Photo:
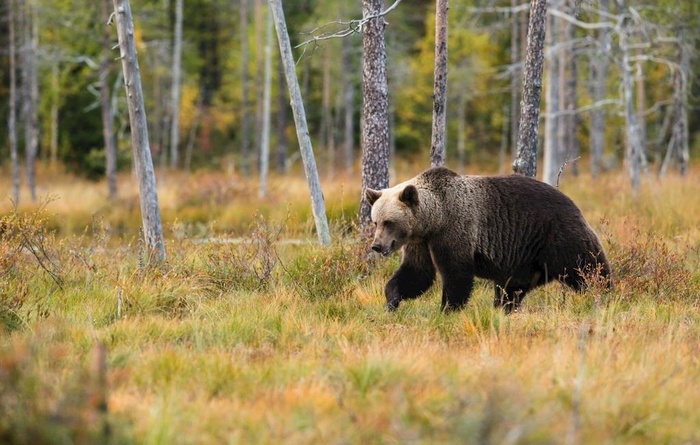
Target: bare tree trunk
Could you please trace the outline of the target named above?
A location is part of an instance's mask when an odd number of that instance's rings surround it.
[[[555,51],[559,38],[559,26],[558,19],[552,15],[548,15],[549,28],[547,40],[547,58],[545,82],[545,116],[542,181],[553,186],[557,184],[557,177],[560,165],[559,150],[558,144],[559,134],[559,123],[560,99],[559,95],[560,83],[560,55]],[[550,6],[557,9],[560,2],[556,2]]]
[[[240,29],[241,51],[241,76],[242,90],[241,113],[242,118],[241,127],[241,142],[242,170],[245,176],[249,176],[250,172],[250,154],[249,137],[250,133],[249,108],[249,62],[248,39],[248,0],[240,0]]]
[[[134,38],[133,18],[128,0],[113,0],[119,41],[120,55],[122,62],[129,115],[136,173],[138,177],[144,239],[148,252],[148,260],[152,259],[159,263],[163,263],[166,258],[165,246],[158,201],[155,176],[148,137],[148,131],[140,73]]]
[[[639,126],[635,111],[632,68],[630,58],[630,50],[627,42],[629,37],[630,30],[629,22],[631,19],[627,13],[623,13],[622,21],[619,32],[619,43],[622,54],[622,66],[624,102],[627,139],[626,160],[630,175],[632,188],[635,191],[639,190],[640,182],[641,159],[644,154],[639,132]],[[624,10],[624,0],[618,0],[619,7]]]
[[[270,0],[269,4],[274,20],[288,88],[303,162],[312,202],[312,209],[319,241],[323,245],[329,245],[331,240],[325,209],[325,205],[308,129],[305,112],[298,82],[282,5],[280,0]]]
[[[537,161],[538,127],[542,82],[543,49],[545,36],[546,0],[531,0],[529,25],[528,30],[526,58],[523,74],[523,91],[521,105],[517,156],[513,163],[513,169],[514,173],[532,177],[536,177]]]
[[[110,199],[114,199],[117,195],[117,188],[116,173],[117,169],[116,148],[116,141],[114,133],[114,128],[110,94],[110,88],[108,83],[109,69],[112,57],[112,50],[110,40],[110,34],[107,27],[104,28],[102,42],[103,50],[99,76],[102,119],[103,125],[103,134],[105,146],[106,164],[106,172],[105,172],[108,188],[108,195]],[[112,0],[102,0],[102,17],[106,18],[110,16],[110,12],[112,8]]]
[[[180,159],[179,152],[179,122],[181,79],[182,36],[183,22],[183,0],[176,0],[175,7],[175,25],[173,49],[172,75],[171,96],[171,116],[170,131],[171,129],[170,139],[171,169],[178,169]]]
[[[38,25],[34,0],[25,0],[24,5],[24,21],[23,78],[25,146],[27,177],[31,200],[36,202],[36,158],[38,150],[39,131],[38,108],[37,50],[38,46]]]
[[[591,94],[593,103],[597,103],[605,99],[607,94],[607,86],[609,66],[610,64],[609,53],[611,46],[611,33],[609,29],[604,28],[599,30],[598,43],[599,47],[591,63],[594,74],[592,89]],[[600,170],[605,143],[606,123],[606,111],[601,108],[594,108],[591,113],[591,131],[590,140],[591,162],[590,166],[593,177],[597,178]],[[603,14],[609,10],[609,0],[600,0],[599,6]]]
[[[266,22],[264,54],[265,59],[264,68],[263,110],[262,117],[261,140],[261,144],[259,148],[260,154],[260,180],[258,196],[264,198],[267,194],[267,183],[269,168],[270,138],[271,128],[271,100],[272,78],[272,53],[271,49],[272,41],[272,15],[268,12]]]
[[[362,189],[360,209],[360,230],[367,235],[369,231],[371,220],[370,214],[371,207],[364,198],[366,188],[379,189],[387,188],[389,181],[389,119],[388,88],[386,65],[385,20],[382,16],[369,20],[363,27],[363,109],[361,131],[362,161]],[[363,17],[369,17],[380,13],[383,8],[383,0],[362,0]]]
[[[436,0],[436,17],[434,87],[434,99],[432,129],[431,160],[431,166],[435,167],[444,165],[446,153],[445,146],[446,140],[447,79],[448,71],[447,65],[448,43],[447,37],[448,31],[448,0]]]
[[[15,7],[15,0],[8,0],[8,27],[9,34],[8,38],[9,50],[9,67],[10,71],[9,100],[8,132],[12,170],[12,193],[13,201],[15,206],[19,206],[20,190],[20,170],[17,141],[17,131],[16,126],[17,108],[16,54],[15,21],[14,15]]]

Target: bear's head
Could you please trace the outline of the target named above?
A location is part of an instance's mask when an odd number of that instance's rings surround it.
[[[378,191],[368,188],[365,192],[365,198],[371,206],[371,220],[376,224],[372,250],[386,256],[403,247],[414,235],[417,222],[416,213],[419,203],[419,195],[418,190],[412,183]]]

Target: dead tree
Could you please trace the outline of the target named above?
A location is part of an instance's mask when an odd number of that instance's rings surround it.
[[[322,192],[318,173],[312,147],[299,85],[283,10],[281,0],[270,0],[270,7],[274,22],[283,63],[284,70],[291,101],[291,104],[305,172],[312,200],[312,209],[319,241],[323,245],[329,245],[331,240],[325,209],[325,204]]]
[[[545,22],[547,9],[546,0],[531,0],[529,25],[528,31],[526,57],[523,75],[523,91],[521,105],[517,155],[513,163],[513,172],[532,177],[536,177],[537,163],[538,124],[539,119],[542,82],[543,52],[545,33]]]
[[[448,24],[448,0],[436,0],[435,49],[434,90],[434,100],[432,126],[432,137],[430,162],[432,167],[443,166],[445,161],[446,118],[447,98],[447,81],[448,70],[447,65],[448,43],[447,37],[448,33],[447,22]]]
[[[130,121],[130,126],[135,168],[138,177],[144,241],[148,252],[148,261],[153,260],[157,263],[163,263],[166,258],[165,246],[157,194],[156,183],[148,136],[147,120],[144,105],[144,100],[139,67],[134,38],[134,29],[132,13],[128,0],[113,0],[118,36]]]

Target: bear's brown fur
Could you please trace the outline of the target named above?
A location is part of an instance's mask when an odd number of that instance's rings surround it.
[[[565,195],[552,186],[524,176],[460,176],[447,168],[432,168],[401,184],[380,191],[366,189],[365,197],[372,207],[371,216],[376,228],[372,249],[385,255],[401,249],[403,263],[386,285],[387,309],[395,310],[403,299],[417,298],[431,286],[438,271],[443,279],[442,309],[460,309],[468,302],[475,276],[495,282],[495,306],[502,306],[508,312],[517,309],[528,291],[552,280],[557,280],[577,290],[582,289],[586,282],[582,273],[596,273],[610,285],[610,267],[598,238],[576,205]]]

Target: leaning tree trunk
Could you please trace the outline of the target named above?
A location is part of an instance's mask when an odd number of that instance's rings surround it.
[[[543,50],[545,35],[546,0],[531,0],[529,25],[528,31],[526,57],[523,75],[523,91],[521,105],[517,155],[513,163],[513,172],[534,178],[536,176],[537,162],[538,122],[539,118],[542,83]]]
[[[8,133],[12,170],[12,191],[13,201],[15,206],[19,206],[20,178],[20,169],[18,153],[16,122],[17,112],[16,108],[17,104],[16,56],[16,52],[14,8],[15,0],[8,0],[8,23],[9,67],[10,71],[9,100]]]
[[[171,131],[170,140],[171,168],[176,169],[179,165],[180,154],[179,149],[179,136],[181,77],[182,38],[183,18],[183,0],[176,0],[175,13],[175,25],[172,71],[171,100]]]
[[[105,145],[106,163],[106,176],[108,188],[108,195],[110,199],[114,199],[117,195],[117,186],[116,173],[117,169],[116,142],[114,133],[113,116],[112,112],[110,88],[108,82],[109,70],[110,62],[112,58],[111,51],[110,34],[106,28],[103,33],[103,50],[99,76],[101,105],[103,128],[103,136]],[[109,17],[112,0],[102,0],[102,13],[103,17]]]
[[[128,0],[113,0],[115,12],[119,43],[130,121],[131,135],[136,172],[138,177],[144,241],[148,250],[148,260],[152,259],[159,263],[163,263],[166,258],[165,246],[156,187],[156,183],[148,136],[147,120],[145,112],[142,87],[134,37],[133,18]]]
[[[362,161],[362,191],[360,209],[360,230],[367,235],[369,231],[371,220],[370,214],[371,207],[364,197],[366,188],[379,189],[388,188],[389,176],[388,154],[389,150],[389,120],[388,85],[386,67],[385,20],[381,15],[368,21],[363,27],[363,107],[361,131]],[[383,7],[383,0],[362,0],[363,17],[379,15]]]
[[[448,20],[448,0],[436,0],[435,60],[434,75],[434,99],[432,129],[431,158],[430,156],[431,167],[436,167],[444,165],[445,161],[446,128],[447,90],[447,81],[448,70],[447,66],[448,44],[448,30],[447,26]]]
[[[312,209],[319,241],[323,245],[329,245],[331,240],[325,209],[325,205],[307,124],[306,117],[297,76],[281,0],[270,0],[270,6],[275,25],[280,51],[282,57],[284,70],[291,101],[291,104],[305,172],[312,200]]]

